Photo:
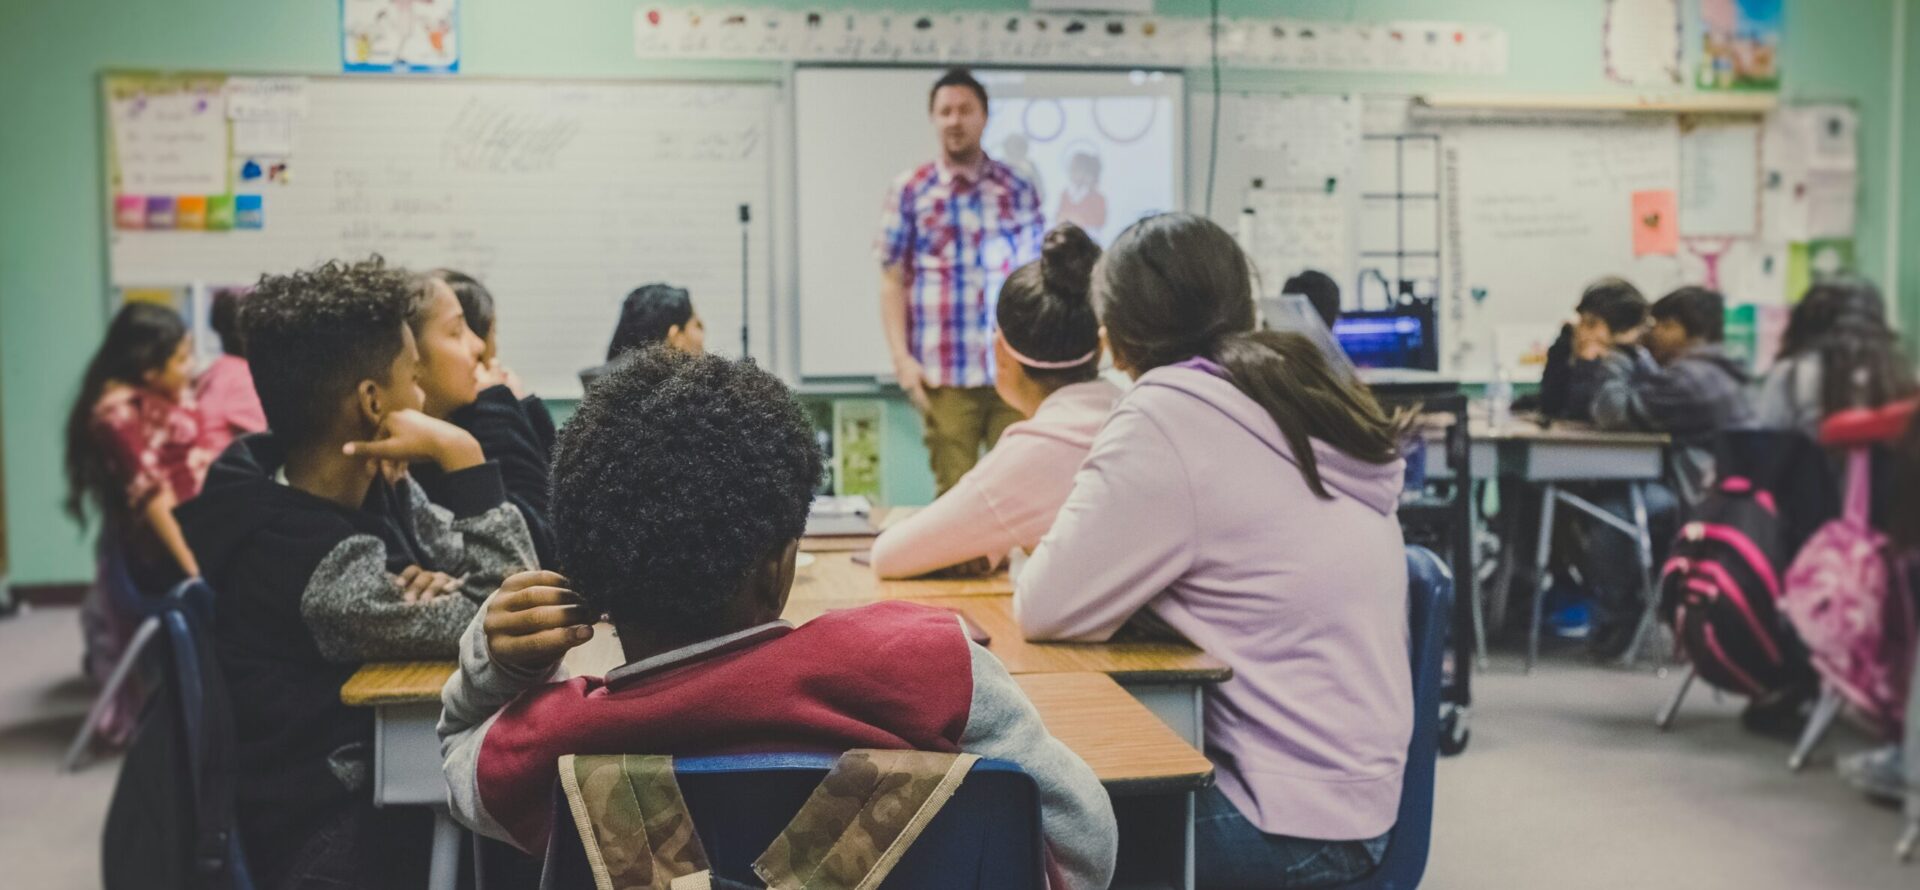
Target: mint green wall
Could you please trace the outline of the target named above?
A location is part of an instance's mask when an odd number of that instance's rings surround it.
[[[79,581],[91,571],[83,536],[59,514],[60,422],[79,372],[105,323],[106,310],[97,75],[111,68],[311,73],[337,73],[337,2],[244,2],[240,0],[0,0],[0,81],[8,84],[5,123],[0,129],[0,387],[9,554],[14,581],[27,584]],[[1227,72],[1227,88],[1280,88],[1404,92],[1443,88],[1584,92],[1611,89],[1601,76],[1601,0],[1223,0],[1224,13],[1355,20],[1434,19],[1500,23],[1512,40],[1510,74],[1504,79],[1317,73]],[[774,77],[778,64],[640,62],[631,55],[633,0],[463,0],[463,68],[469,76],[615,77]],[[1862,109],[1864,182],[1883,183],[1887,161],[1893,0],[1793,1],[1784,58],[1788,98],[1852,100]],[[901,503],[931,494],[912,416],[897,400],[889,415],[889,489]],[[1889,195],[1869,187],[1863,193],[1859,254],[1864,267],[1876,276],[1882,267]],[[781,0],[788,7],[912,7],[914,0],[851,0],[822,4]],[[1206,0],[1160,0],[1159,11],[1175,15],[1202,15]],[[978,0],[968,6],[1022,10],[1025,0]],[[1920,188],[1920,169],[1906,175],[1908,195]]]

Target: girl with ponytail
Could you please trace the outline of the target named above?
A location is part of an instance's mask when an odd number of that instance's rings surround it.
[[[1046,234],[1041,258],[1013,271],[1000,292],[996,313],[996,390],[1002,399],[1028,419],[1009,426],[993,450],[935,503],[879,536],[872,552],[872,566],[883,577],[907,577],[956,566],[991,568],[1016,548],[1031,551],[1050,528],[1099,429],[1119,396],[1118,388],[1098,376],[1102,351],[1097,318],[1090,299],[1091,274],[1101,250],[1080,228],[1067,223]]]
[[[1309,339],[1297,334],[1256,331],[1251,268],[1232,236],[1203,217],[1172,213],[1141,220],[1119,236],[1093,271],[1093,295],[1115,366],[1137,380],[1099,432],[1051,531],[1017,577],[1013,611],[1031,640],[1105,641],[1143,609],[1230,666],[1233,678],[1209,691],[1205,708],[1207,748],[1219,781],[1197,800],[1196,885],[1216,888],[1317,886],[1353,880],[1378,864],[1395,821],[1412,722],[1404,546],[1396,515],[1403,471],[1395,425],[1359,383],[1335,371]]]

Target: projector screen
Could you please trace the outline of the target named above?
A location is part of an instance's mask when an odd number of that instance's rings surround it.
[[[897,175],[935,159],[939,144],[927,113],[928,92],[941,70],[928,68],[802,68],[794,77],[796,149],[799,371],[803,378],[891,377],[891,364],[879,318],[879,267],[873,250],[887,190]],[[1181,209],[1185,139],[1184,80],[1178,73],[1137,71],[1044,71],[981,69],[974,72],[990,92],[990,115],[983,142],[988,154],[1020,171],[1038,186],[1048,227],[1064,219],[1080,224],[1104,245],[1133,221],[1150,214]]]

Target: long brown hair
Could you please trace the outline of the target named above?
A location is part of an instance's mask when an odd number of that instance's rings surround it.
[[[1373,464],[1388,464],[1399,456],[1398,439],[1404,419],[1390,419],[1365,387],[1334,369],[1311,339],[1293,332],[1256,331],[1251,268],[1241,248],[1227,232],[1205,217],[1175,212],[1146,218],[1129,227],[1114,242],[1094,271],[1094,291],[1109,343],[1118,360],[1140,373],[1201,356],[1224,366],[1233,384],[1273,417],[1311,491],[1323,499],[1332,499],[1319,474],[1311,440],[1317,439],[1354,458]]]
[[[1815,283],[1793,309],[1781,344],[1780,357],[1817,356],[1822,374],[1821,411],[1823,417],[1848,408],[1875,407],[1912,395],[1917,388],[1912,367],[1887,321],[1885,303],[1877,287],[1864,279],[1848,278]]]
[[[84,525],[89,502],[110,520],[127,513],[127,505],[120,492],[126,481],[119,478],[105,447],[94,431],[94,411],[105,390],[114,383],[137,387],[144,385],[146,373],[165,368],[188,333],[184,320],[170,307],[144,302],[126,302],[109,323],[105,338],[88,363],[78,393],[68,412],[65,436],[65,471],[68,492],[62,506],[71,518]]]

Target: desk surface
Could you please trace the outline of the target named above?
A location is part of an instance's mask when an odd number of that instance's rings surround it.
[[[1111,793],[1143,794],[1198,789],[1211,784],[1213,768],[1210,762],[1107,676],[1096,672],[1021,675],[1014,679],[1036,706],[1048,731],[1084,760]]]
[[[1037,643],[1025,641],[1012,614],[1010,595],[988,596],[913,597],[914,602],[960,612],[992,638],[986,646],[1016,675],[1082,672],[1101,672],[1122,683],[1209,683],[1229,680],[1232,672],[1224,663],[1182,640],[1125,639],[1103,643]],[[871,600],[791,600],[783,617],[799,625],[826,612],[866,605]]]
[[[1116,792],[1145,794],[1204,787],[1211,782],[1211,764],[1108,676],[1092,672],[1028,674],[1014,678],[1037,707],[1048,730],[1088,763],[1103,783]],[[341,700],[350,707],[434,703],[453,665],[440,662],[374,663],[362,667],[342,688]]]
[[[813,566],[797,571],[790,599],[796,602],[825,601],[873,601],[889,599],[914,599],[931,597],[1006,595],[1014,590],[1010,577],[1004,572],[978,578],[895,580],[879,580],[869,567],[852,562],[852,552],[813,552],[816,560]]]
[[[1485,418],[1476,416],[1471,419],[1470,434],[1475,441],[1583,444],[1619,446],[1663,447],[1670,443],[1670,437],[1663,433],[1611,431],[1602,431],[1589,424],[1558,420],[1544,427],[1537,421],[1529,418],[1515,417],[1504,429],[1496,429]]]

